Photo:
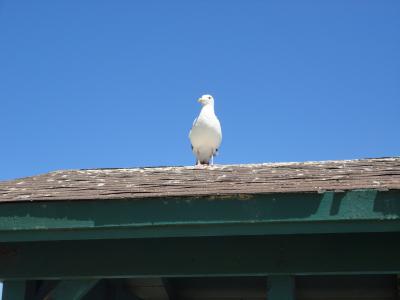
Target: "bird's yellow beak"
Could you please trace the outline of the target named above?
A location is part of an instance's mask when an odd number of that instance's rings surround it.
[[[199,98],[198,101],[199,103],[203,103],[204,99],[203,101],[203,98]]]

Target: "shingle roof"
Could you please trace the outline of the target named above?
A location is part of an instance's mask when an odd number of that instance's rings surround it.
[[[357,189],[400,190],[400,157],[387,158],[312,162],[276,163],[233,165],[219,165],[202,168],[192,166],[188,167],[164,167],[67,170],[51,172],[47,174],[7,181],[0,182],[0,202],[21,201],[59,200],[116,199],[127,198],[131,199],[140,198],[189,196],[245,195],[271,193],[300,193],[355,190]]]

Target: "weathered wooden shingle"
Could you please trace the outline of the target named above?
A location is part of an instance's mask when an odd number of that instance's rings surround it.
[[[19,201],[108,199],[183,196],[203,196],[261,194],[266,193],[321,192],[331,190],[377,189],[382,190],[400,189],[400,157],[388,158],[315,162],[254,164],[240,165],[219,165],[202,168],[196,167],[158,167],[146,168],[71,170],[57,171],[42,175],[24,178],[10,181],[0,182],[0,202]]]

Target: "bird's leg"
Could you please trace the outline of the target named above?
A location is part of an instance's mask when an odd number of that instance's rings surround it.
[[[198,159],[199,155],[199,151],[197,149],[196,153],[195,157],[196,155],[196,161],[195,166],[199,166],[200,164],[200,160]],[[192,149],[193,151],[193,147],[192,145]]]
[[[213,157],[215,156],[211,155],[211,162],[210,164],[212,167],[213,163]]]

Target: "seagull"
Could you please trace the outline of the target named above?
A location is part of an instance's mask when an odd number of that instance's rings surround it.
[[[220,123],[214,111],[214,98],[210,95],[204,95],[197,100],[202,106],[199,116],[194,121],[191,129],[189,133],[189,138],[191,142],[192,150],[196,158],[196,165],[213,165],[213,158],[217,153],[222,140],[222,132]]]

